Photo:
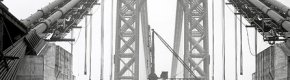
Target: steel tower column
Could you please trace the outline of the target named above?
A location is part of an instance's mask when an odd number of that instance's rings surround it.
[[[174,44],[174,50],[176,50],[176,52],[181,52],[179,51],[184,50],[184,61],[190,66],[191,70],[197,73],[197,77],[203,80],[209,80],[209,58],[210,60],[208,49],[208,9],[207,0],[178,0],[177,7],[176,22]],[[177,63],[176,59],[173,59],[171,77],[176,77]],[[180,43],[180,38],[183,25],[184,27],[184,43]],[[192,78],[187,70],[184,70],[184,75],[183,73],[184,78]],[[184,49],[181,49],[180,46],[182,44],[184,47]]]
[[[146,31],[148,26],[147,16],[146,1],[148,0],[117,0],[117,5],[116,32],[116,39],[115,48],[114,63],[115,69],[114,76],[114,80],[125,80],[123,79],[130,80],[139,80],[139,32],[139,25],[142,25],[143,36],[143,42],[147,42],[148,38],[145,38],[144,37],[145,34],[145,37],[149,35],[148,31]],[[145,46],[149,44],[144,43],[145,60],[149,49]]]

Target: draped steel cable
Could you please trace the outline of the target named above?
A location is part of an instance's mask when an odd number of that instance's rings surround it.
[[[184,61],[185,60],[181,60],[183,59],[175,52],[173,48],[169,47],[171,46],[169,45],[168,44],[158,33],[154,31],[153,33],[158,37],[161,41],[172,53],[175,57],[175,59],[176,57],[178,61],[179,60],[182,65],[183,65],[185,69],[189,71],[191,75],[195,78],[197,78],[195,74],[194,73],[190,68]]]
[[[255,56],[255,55],[252,51],[252,49],[250,45],[249,34],[248,29],[246,29],[247,38],[247,42],[250,54],[253,56]],[[229,10],[233,13],[235,14],[235,12],[227,5],[226,5]],[[246,26],[246,24],[242,22],[242,25],[245,26]],[[240,19],[238,16],[237,19]],[[260,27],[258,24],[257,27]],[[262,32],[264,32],[263,29]],[[241,18],[242,18],[242,17],[241,16]]]

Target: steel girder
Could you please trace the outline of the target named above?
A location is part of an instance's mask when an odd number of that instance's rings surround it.
[[[80,23],[84,16],[92,16],[93,14],[94,13],[90,13],[91,9],[96,5],[97,5],[98,0],[83,0],[81,1],[68,11],[60,18],[54,23],[51,26],[48,30],[45,31],[48,33],[53,33],[52,37],[49,39],[53,40],[57,40],[62,39],[66,36],[66,34],[70,32],[71,29],[75,27]]]
[[[198,78],[202,80],[209,80],[209,62],[210,64],[209,58],[210,60],[208,49],[208,9],[207,0],[178,0],[177,3],[177,7],[176,20],[175,29],[174,46],[174,50],[179,54],[180,50],[184,50],[184,60],[186,64],[190,66],[191,70],[193,70]],[[172,70],[171,77],[174,78],[176,77],[177,65],[177,61],[174,57],[172,63]],[[184,27],[184,44],[183,42],[184,49],[180,49],[181,41],[181,37],[182,27]],[[184,70],[183,78],[190,78],[192,77],[187,70]]]
[[[144,46],[145,60],[146,66],[147,64],[148,57],[147,53],[149,52],[149,49],[146,43],[148,43],[148,37],[149,33],[148,28],[146,1],[148,0],[118,0],[117,3],[117,8],[116,29],[116,39],[115,48],[114,65],[115,69],[114,70],[114,80],[139,80],[139,30],[140,21],[142,24],[142,31]]]
[[[283,12],[283,11],[278,9],[267,7],[270,6],[275,6],[268,3],[264,1],[266,0],[228,0],[238,12],[240,16],[241,15],[251,24],[248,26],[257,28],[258,32],[259,32],[262,34],[264,41],[268,41],[268,43],[272,45],[275,44],[275,41],[284,41],[286,40],[285,37],[286,32],[290,31],[289,24],[290,26],[290,22],[286,20],[287,19],[280,15],[282,14],[277,12]],[[264,4],[265,2],[267,4]],[[262,3],[263,1],[264,3]]]

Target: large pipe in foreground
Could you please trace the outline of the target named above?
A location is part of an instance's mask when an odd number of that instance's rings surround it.
[[[282,25],[282,27],[288,31],[289,33],[290,29],[290,22],[285,20],[284,18],[273,10],[271,9],[267,6],[261,2],[257,0],[249,0],[251,3],[257,7],[271,18],[276,22]]]
[[[280,2],[279,2],[275,0],[264,0],[266,1],[273,5],[284,12],[289,16],[290,16],[290,8],[286,6]]]
[[[42,23],[38,25],[33,29],[37,31],[35,32],[39,35],[43,33],[41,32],[44,32],[49,26],[50,25],[58,19],[63,15],[69,10],[73,8],[76,4],[80,2],[82,0],[71,0],[71,1],[61,8],[59,10],[49,17]]]
[[[50,12],[50,11],[61,3],[65,1],[66,0],[55,0],[55,1],[51,3],[43,8],[39,10],[35,13],[30,16],[22,21],[21,21],[25,26],[29,27],[30,24],[34,22],[40,18],[45,14]]]

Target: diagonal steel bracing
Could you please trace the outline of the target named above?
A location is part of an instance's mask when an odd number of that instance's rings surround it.
[[[148,55],[146,55],[149,51],[148,46],[148,37],[149,33],[148,31],[147,10],[147,3],[146,5],[147,0],[117,0],[117,5],[116,32],[115,55],[114,60],[114,64],[115,69],[114,76],[114,80],[139,80],[139,37],[140,33],[139,30],[140,24],[142,28],[142,30],[144,51],[145,55],[145,60],[147,63],[148,57],[149,59]],[[147,66],[150,65],[146,63]]]
[[[178,0],[177,3],[177,7],[176,20],[175,29],[174,46],[174,50],[178,53],[183,52],[180,50],[183,50],[184,54],[184,60],[186,64],[190,65],[191,70],[195,72],[197,75],[197,77],[203,80],[209,80],[209,59],[210,59],[208,51],[208,9],[207,0]],[[172,70],[171,77],[175,79],[177,71],[178,66],[177,65],[177,61],[173,56],[172,66]],[[192,78],[187,70],[184,70],[183,77],[186,78]],[[181,40],[182,32],[184,32],[184,43],[181,43]],[[183,48],[179,47],[183,44]]]

